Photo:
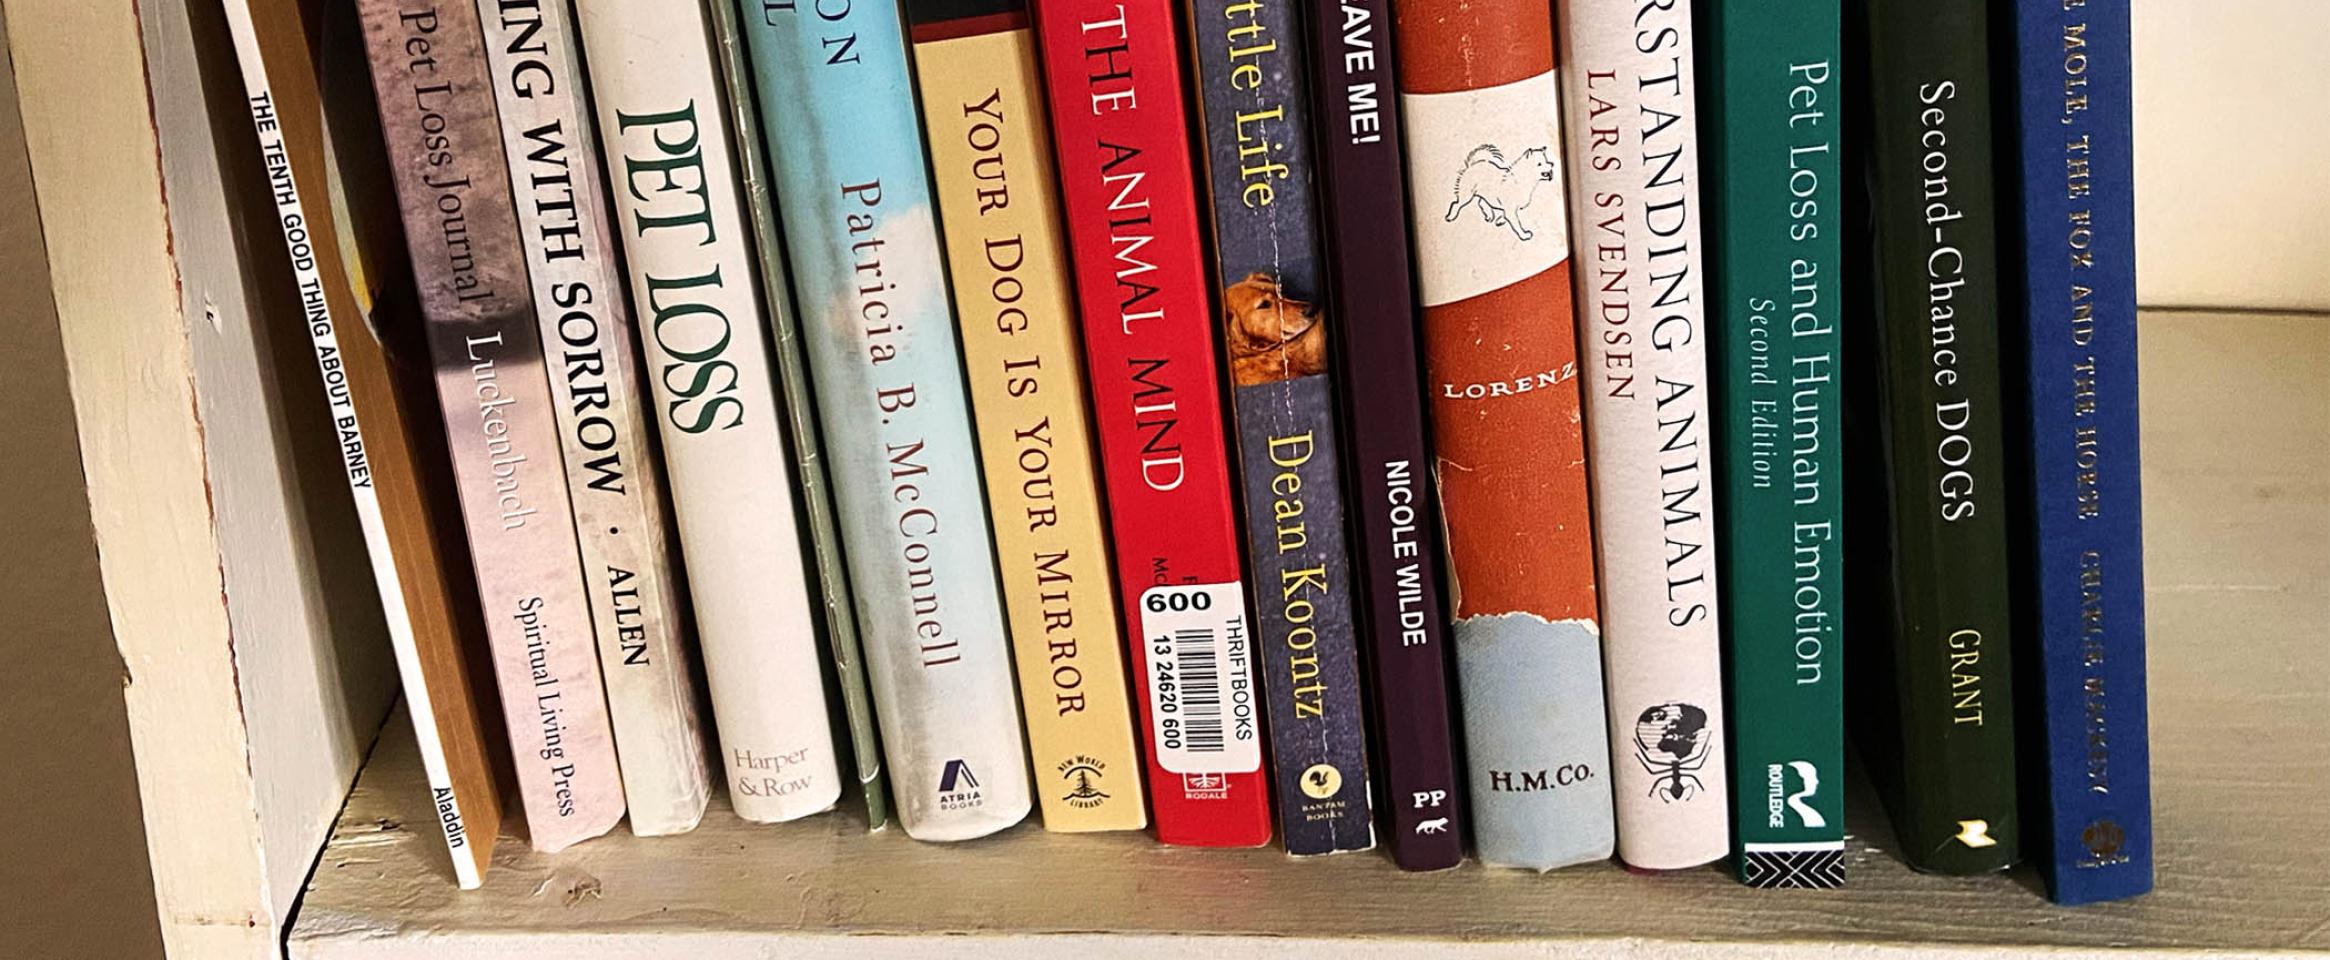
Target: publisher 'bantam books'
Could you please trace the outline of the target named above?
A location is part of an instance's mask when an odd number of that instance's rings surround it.
[[[272,226],[320,390],[287,390],[281,403],[323,404],[394,651],[453,880],[480,886],[504,828],[547,856],[607,833],[684,834],[708,817],[832,823],[1007,857],[1031,830],[1112,858],[1135,831],[1183,847],[1277,847],[1321,870],[1381,855],[1403,870],[1570,868],[1613,859],[1645,875],[1718,864],[1758,889],[1846,885],[1846,785],[1868,772],[1904,862],[1925,873],[1987,875],[2029,860],[2061,904],[2140,896],[2153,882],[2137,405],[2129,0],[823,0],[354,0],[355,32],[292,0],[224,0]],[[327,109],[323,63],[364,63],[371,109]]]

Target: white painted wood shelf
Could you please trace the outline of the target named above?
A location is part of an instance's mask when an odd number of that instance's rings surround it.
[[[402,716],[392,721],[320,858],[287,941],[300,960],[400,960],[424,957],[737,960],[773,957],[1310,957],[1761,957],[2330,955],[2330,738],[2330,661],[2324,658],[2330,593],[2330,317],[2151,314],[2144,325],[2150,639],[2159,889],[2138,901],[2070,909],[2048,905],[2028,870],[1973,880],[1914,875],[1901,864],[1871,793],[1859,782],[1850,797],[1849,886],[1841,891],[1753,891],[1715,867],[1650,878],[1603,864],[1540,876],[1468,866],[1440,874],[1402,875],[1376,853],[1294,862],[1279,852],[1165,849],[1142,835],[1049,835],[1030,823],[996,838],[954,846],[917,843],[894,830],[869,837],[850,811],[781,826],[752,826],[717,808],[692,835],[652,839],[613,835],[546,857],[505,841],[482,891],[456,891],[429,814],[415,752]]]

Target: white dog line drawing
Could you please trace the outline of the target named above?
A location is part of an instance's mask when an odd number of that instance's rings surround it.
[[[1521,221],[1521,214],[1531,203],[1539,184],[1553,181],[1557,168],[1546,146],[1525,149],[1514,162],[1508,163],[1500,150],[1493,144],[1482,144],[1469,151],[1454,184],[1454,199],[1444,219],[1453,223],[1466,206],[1477,204],[1483,221],[1495,226],[1507,226],[1522,241],[1530,240],[1535,234]]]

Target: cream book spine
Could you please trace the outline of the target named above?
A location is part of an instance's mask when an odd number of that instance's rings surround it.
[[[609,168],[617,227],[637,310],[679,536],[731,802],[739,816],[763,823],[790,820],[832,808],[843,785],[823,678],[785,422],[775,391],[769,334],[742,205],[706,13],[702,4],[620,0],[578,0],[576,10],[600,140]]]
[[[607,220],[608,202],[569,5],[555,0],[477,0],[515,201],[565,456],[565,466],[632,831],[647,836],[685,833],[699,824],[710,793],[708,757],[676,569],[671,560],[664,483],[652,456],[635,344],[636,326]]]

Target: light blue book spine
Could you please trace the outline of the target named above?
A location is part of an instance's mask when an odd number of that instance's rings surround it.
[[[986,835],[1020,822],[1031,807],[1030,784],[994,556],[900,13],[892,2],[752,0],[743,6],[746,39],[792,274],[796,307],[808,355],[882,738],[901,824],[917,840],[960,840]]]

